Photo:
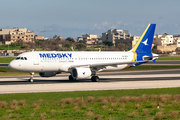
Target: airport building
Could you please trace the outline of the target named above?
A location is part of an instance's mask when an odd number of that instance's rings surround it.
[[[132,42],[132,49],[134,47],[140,38],[142,36],[133,36],[132,39],[133,39]]]
[[[157,49],[158,50],[162,52],[163,53],[168,52],[172,52],[177,50],[175,49],[177,49],[179,45],[178,44],[178,40],[176,37],[175,39],[173,35],[170,35],[166,33],[162,35],[158,35],[158,34],[154,36],[154,40],[153,43],[154,45]]]
[[[36,40],[44,40],[44,37],[43,36],[35,35],[34,38]]]
[[[77,41],[81,41],[80,40],[86,41],[87,45],[96,45],[101,43],[102,41],[101,42],[101,37],[97,36],[99,35],[91,34],[83,34],[82,37],[78,37]]]
[[[166,46],[172,44],[173,44],[174,38],[173,40],[173,35],[163,34],[165,35],[160,35],[156,34],[158,35],[154,36],[154,44],[157,45]]]
[[[115,44],[115,40],[124,39],[130,39],[131,37],[131,35],[128,30],[125,30],[116,29],[112,30],[108,30],[107,32],[103,33],[102,34],[102,42],[106,41],[110,41]]]
[[[98,38],[98,35],[92,34],[83,34],[82,37],[84,39],[94,39]]]
[[[11,44],[11,43],[20,41],[25,42],[34,42],[34,31],[30,31],[25,28],[14,28],[10,29],[2,28],[0,31],[0,42],[4,44]]]
[[[177,47],[180,47],[180,39],[178,39],[177,42]]]

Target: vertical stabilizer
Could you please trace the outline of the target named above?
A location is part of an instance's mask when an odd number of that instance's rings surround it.
[[[153,41],[154,35],[156,24],[149,24],[148,26],[142,35],[137,43],[132,50],[132,52],[137,53],[137,54],[140,53],[144,53],[148,54],[146,53],[151,53],[151,50]]]

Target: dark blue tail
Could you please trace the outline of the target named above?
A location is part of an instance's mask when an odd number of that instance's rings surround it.
[[[151,51],[153,40],[155,30],[156,24],[149,24],[147,28],[146,29],[137,43],[132,50],[132,52],[136,53],[137,54],[139,53],[143,53],[147,54],[152,52]]]

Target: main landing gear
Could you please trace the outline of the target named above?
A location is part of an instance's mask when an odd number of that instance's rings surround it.
[[[91,79],[92,82],[98,82],[99,81],[99,77],[97,76],[92,76]]]
[[[92,75],[91,80],[93,82],[98,82],[99,81],[99,77],[97,76],[96,75],[96,71],[92,71]]]
[[[99,81],[99,77],[97,76],[92,76],[91,79],[92,82],[98,82]],[[69,81],[75,81],[77,80],[73,78],[72,75],[69,75]]]
[[[69,81],[76,81],[76,79],[71,76],[73,75],[69,75]]]
[[[29,82],[33,82],[33,78],[34,72],[30,72],[30,78],[28,80]]]

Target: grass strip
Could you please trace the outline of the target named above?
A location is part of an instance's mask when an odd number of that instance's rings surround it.
[[[159,89],[146,89],[124,90],[112,90],[90,91],[64,92],[40,93],[32,93],[10,94],[0,94],[0,119],[45,119],[66,119],[64,120],[73,119],[133,119],[176,119],[180,119],[180,111],[179,113],[180,105],[180,88],[163,88]],[[159,108],[156,107],[159,105]]]
[[[1,77],[6,76],[29,76],[29,73],[27,72],[21,72],[15,71],[11,69],[8,67],[0,67],[0,75]],[[37,75],[37,73],[34,74]]]
[[[153,70],[166,69],[176,69],[180,68],[180,65],[138,65],[140,66],[136,66],[128,69],[121,70],[124,71],[128,71],[141,70]]]
[[[18,50],[22,47],[20,46],[15,46],[15,47],[8,45],[10,46],[6,45],[0,45],[0,50]]]
[[[160,57],[157,59],[158,61],[163,60],[180,60],[180,56],[169,56],[167,57]]]
[[[14,57],[0,57],[0,63],[9,63],[14,59],[16,58]]]

